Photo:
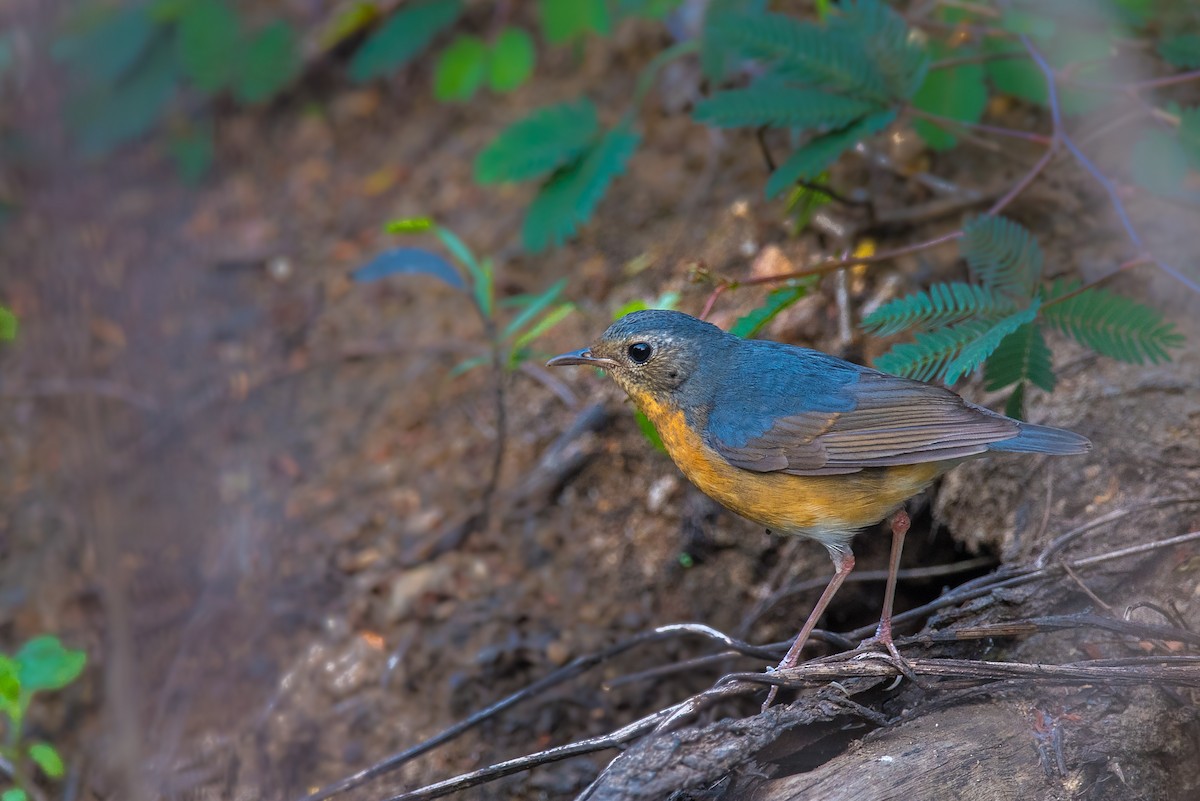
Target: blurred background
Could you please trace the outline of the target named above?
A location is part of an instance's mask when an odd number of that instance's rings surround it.
[[[959,391],[999,409],[1100,434],[1113,424],[1087,409],[1099,363],[1110,387],[1196,348],[1187,335],[1200,269],[1190,237],[1200,216],[1200,13],[1192,2],[756,2],[752,0],[351,0],[7,0],[0,8],[0,648],[9,784],[33,799],[294,799],[409,746],[573,659],[658,624],[696,620],[760,643],[791,637],[829,572],[827,555],[811,543],[783,542],[723,511],[688,486],[611,384],[586,371],[549,374],[544,356],[582,346],[628,310],[669,305],[750,335],[770,336],[927,379],[961,378]],[[377,798],[521,753],[603,732],[711,685],[721,666],[602,686],[608,680],[703,653],[701,644],[676,640],[640,650],[495,719],[352,797]],[[923,500],[905,564],[959,566],[901,587],[900,610],[1030,550],[1015,532],[1051,505],[1019,507],[1015,527],[940,526]],[[603,754],[500,780],[466,798],[559,798],[578,792],[606,762]],[[839,597],[826,625],[840,632],[875,620],[881,587],[865,583]],[[982,294],[936,315],[912,298],[947,280],[977,285]],[[1105,512],[1107,471],[1062,510]],[[886,564],[886,537],[862,537],[860,570]],[[817,589],[770,601],[790,580],[818,579]],[[1197,367],[1187,360],[1169,373],[1189,393]],[[920,338],[956,326],[951,347]]]

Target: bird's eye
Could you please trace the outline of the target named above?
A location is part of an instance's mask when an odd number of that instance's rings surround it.
[[[630,358],[635,364],[644,364],[651,357],[653,350],[650,344],[643,342],[637,342],[629,345],[627,352]]]

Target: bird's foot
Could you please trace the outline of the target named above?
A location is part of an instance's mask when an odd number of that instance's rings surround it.
[[[886,654],[870,654],[883,658],[895,667],[899,673],[894,684],[887,689],[892,689],[899,683],[902,678],[906,678],[922,689],[927,689],[926,685],[918,678],[910,662],[900,654],[894,642],[891,631],[890,621],[881,621],[874,636],[863,641],[859,647],[864,649],[882,646]]]

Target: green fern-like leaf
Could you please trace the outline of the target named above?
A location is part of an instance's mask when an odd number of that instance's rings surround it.
[[[815,284],[814,280],[807,280],[792,286],[786,286],[772,291],[761,305],[736,321],[730,329],[730,333],[740,337],[747,338],[755,336],[779,314],[809,294]]]
[[[572,235],[589,219],[613,179],[624,171],[629,160],[640,142],[640,136],[626,126],[620,126],[606,133],[581,159],[557,172],[543,186],[529,208],[523,228],[523,241],[530,251],[539,251],[550,245],[559,245]]]
[[[727,77],[742,56],[739,48],[732,47],[723,34],[731,18],[739,16],[756,16],[766,12],[767,0],[708,0],[705,11],[704,24],[701,36],[700,64],[705,77],[716,83]]]
[[[954,384],[958,379],[974,370],[993,354],[1003,340],[1023,325],[1031,323],[1037,316],[1040,305],[1040,299],[1035,298],[1029,307],[992,323],[977,338],[966,343],[954,359],[946,366],[943,378],[947,385]]]
[[[1081,344],[1106,356],[1122,361],[1138,364],[1170,361],[1169,350],[1183,346],[1184,337],[1154,309],[1104,289],[1090,289],[1059,302],[1047,303],[1042,314],[1046,321]]]
[[[1193,69],[1200,68],[1200,34],[1194,33],[1186,33],[1165,38],[1160,42],[1158,47],[1160,55],[1172,66],[1183,69]]]
[[[856,123],[842,130],[815,137],[796,151],[772,173],[766,184],[765,193],[768,198],[773,198],[800,180],[812,180],[822,173],[840,157],[842,153],[860,141],[886,128],[895,119],[895,111],[889,109],[865,117]]]
[[[1012,299],[981,285],[954,282],[932,285],[927,293],[923,291],[885,303],[861,321],[860,327],[878,336],[888,336],[918,326],[927,329],[955,324],[970,319],[992,319],[1014,312],[1015,305]]]
[[[881,75],[891,98],[909,99],[922,84],[928,64],[928,57],[924,50],[913,41],[905,20],[882,0],[844,0],[839,6],[840,16],[832,19],[828,31],[835,35],[843,33],[852,38],[857,38],[876,74]]]
[[[889,83],[863,55],[862,36],[846,31],[834,31],[814,24],[802,22],[790,16],[773,13],[739,13],[728,11],[723,13],[711,14],[705,32],[711,47],[739,53],[744,57],[758,59],[772,65],[776,74],[796,82],[838,93],[844,93],[881,101],[889,99]]]
[[[1022,381],[1016,384],[1005,405],[1004,415],[1014,419],[1021,420],[1025,420],[1025,400],[1027,383]]]
[[[476,180],[484,184],[520,181],[540,177],[574,161],[590,147],[596,138],[599,128],[596,107],[586,99],[542,108],[506,128],[477,157],[475,163]]]
[[[1002,217],[978,216],[966,224],[960,243],[960,250],[977,280],[987,287],[1023,297],[1029,296],[1041,275],[1044,259],[1041,249],[1031,233],[1017,223]]]
[[[350,63],[350,76],[357,81],[364,81],[396,71],[421,53],[439,33],[452,25],[463,12],[462,0],[419,0],[408,4],[389,18],[364,43],[353,56]]]
[[[698,121],[720,127],[754,127],[765,125],[806,129],[826,126],[840,128],[857,119],[876,108],[873,103],[843,95],[830,94],[818,90],[788,86],[769,80],[761,80],[747,87],[718,92],[697,104],[693,117]]]
[[[1181,109],[1179,113],[1181,123],[1179,130],[1179,141],[1190,159],[1193,169],[1200,170],[1200,106]]]
[[[987,322],[972,320],[955,326],[917,334],[913,342],[898,344],[875,360],[875,366],[884,372],[925,381],[932,380],[944,371],[945,367],[958,355],[966,344],[982,336],[989,328]]]
[[[988,391],[995,391],[1013,384],[1031,383],[1048,392],[1052,391],[1056,383],[1056,377],[1053,370],[1051,352],[1046,344],[1039,325],[1035,321],[1023,325],[1004,338],[985,363],[985,386]]]

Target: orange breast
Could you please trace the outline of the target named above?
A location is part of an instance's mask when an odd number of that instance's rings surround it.
[[[741,516],[777,532],[811,537],[829,546],[845,545],[858,529],[877,523],[930,484],[948,465],[929,463],[870,469],[851,474],[831,476],[798,476],[779,472],[759,473],[732,466],[703,442],[700,436],[687,428],[683,412],[644,396],[632,398],[656,427],[670,456],[689,480],[707,495]]]

